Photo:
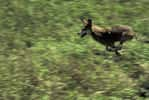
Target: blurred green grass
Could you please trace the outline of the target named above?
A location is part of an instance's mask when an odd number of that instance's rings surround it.
[[[125,43],[125,48],[122,52],[123,56],[118,59],[111,53],[105,51],[103,46],[96,42],[88,36],[82,40],[77,34],[82,27],[82,25],[79,19],[81,17],[92,18],[94,23],[101,26],[111,26],[117,24],[124,24],[132,26],[134,30],[138,33],[139,38],[144,38],[148,39],[149,26],[148,22],[149,10],[149,1],[147,0],[100,0],[101,1],[93,0],[81,0],[83,1],[75,0],[71,1],[67,0],[5,0],[1,0],[0,3],[0,46],[1,44],[0,53],[0,99],[5,100],[122,100],[126,99],[131,100],[133,99],[138,100],[144,100],[145,98],[140,97],[139,94],[140,86],[143,82],[148,81],[149,73],[149,45],[135,40]],[[99,56],[95,54],[99,52]]]

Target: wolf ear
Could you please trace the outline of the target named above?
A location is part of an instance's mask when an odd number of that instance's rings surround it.
[[[87,25],[91,27],[92,25],[92,19],[88,19],[88,21]]]
[[[89,22],[85,19],[81,17],[80,20],[82,21],[83,25],[87,25],[88,23]]]

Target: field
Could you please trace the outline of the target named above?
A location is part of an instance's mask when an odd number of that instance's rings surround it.
[[[0,3],[0,56],[0,100],[149,100],[149,43],[142,42],[148,40],[149,36],[149,0],[74,0],[1,0]],[[77,33],[81,30],[83,26],[79,18],[81,17],[91,18],[95,24],[103,27],[123,24],[131,26],[137,34],[138,40],[134,39],[125,43],[124,48],[121,52],[122,56],[119,57],[110,52],[105,51],[105,47],[92,39],[89,35],[81,39]]]

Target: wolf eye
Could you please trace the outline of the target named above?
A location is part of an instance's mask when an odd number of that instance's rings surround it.
[[[91,30],[86,30],[87,35],[88,34],[91,33]]]

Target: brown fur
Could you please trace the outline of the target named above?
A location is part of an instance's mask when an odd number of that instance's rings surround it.
[[[115,33],[120,32],[118,33],[122,32],[124,34],[122,35],[127,35],[134,36],[134,33],[131,27],[129,26],[124,25],[120,25],[109,27],[105,27],[105,28],[97,26],[98,25],[93,25],[92,27],[92,31],[96,33],[95,34],[99,35],[103,35],[100,33],[110,32],[108,33],[112,32]]]
[[[118,51],[119,50],[121,49],[122,45],[125,41],[131,40],[135,35],[135,33],[130,26],[122,25],[118,25],[110,27],[100,27],[94,24],[92,24],[91,20],[88,20],[82,19],[83,25],[84,23],[85,28],[83,28],[83,30],[87,30],[90,29],[91,33],[90,33],[93,38],[94,39],[99,42],[106,46],[106,48],[109,52],[109,48],[108,50],[109,46],[111,50],[112,48],[112,51],[116,52],[116,54],[119,54]],[[115,42],[120,42],[120,44],[117,48],[114,44],[115,44]]]

